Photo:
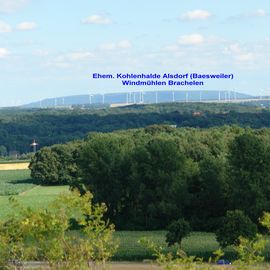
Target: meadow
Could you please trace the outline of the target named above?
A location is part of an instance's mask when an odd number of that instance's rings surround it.
[[[165,241],[166,235],[166,231],[116,231],[115,236],[116,242],[120,244],[117,252],[114,257],[115,260],[134,261],[140,261],[149,259],[153,259],[152,252],[147,249],[138,243],[138,240],[145,237],[150,240],[158,246],[163,247],[165,252],[176,252],[176,247],[168,248]],[[184,239],[182,243],[182,248],[186,251],[188,255],[195,255],[207,259],[211,256],[213,252],[219,248],[219,244],[217,242],[213,233],[193,232],[190,236]],[[233,254],[232,250],[228,250],[228,254],[231,258]]]
[[[41,186],[34,184],[30,176],[30,170],[16,170],[8,171],[2,170],[4,171],[0,171],[0,220],[7,218],[9,214],[12,214],[12,208],[9,201],[10,196],[14,196],[18,201],[23,203],[25,206],[38,207],[45,207],[52,201],[56,198],[59,193],[69,190],[67,186]]]
[[[0,196],[15,195],[17,195],[30,189],[36,186],[33,182],[30,176],[30,171],[28,170],[1,170],[0,173]]]
[[[34,184],[30,176],[30,170],[16,170],[14,171],[0,171],[0,220],[5,220],[14,211],[11,206],[9,200],[11,194],[13,196],[19,201],[23,203],[24,205],[34,207],[47,207],[57,196],[59,194],[69,190],[68,186],[41,186]],[[117,242],[119,247],[113,258],[114,261],[141,261],[154,259],[151,252],[139,244],[138,240],[144,237],[146,237],[159,246],[162,246],[166,252],[169,251],[176,252],[176,247],[168,248],[165,241],[166,231],[116,231],[114,235],[116,244]],[[182,243],[182,247],[186,251],[188,255],[195,255],[207,259],[212,255],[213,251],[217,250],[219,246],[213,233],[199,232],[193,232],[190,236],[184,239]],[[233,260],[236,256],[236,255],[232,248],[226,248],[226,258]],[[269,260],[270,256],[269,252],[266,252],[265,256]],[[266,249],[270,251],[270,246]]]
[[[30,160],[20,160],[14,159],[16,160],[10,160],[0,159],[0,164],[15,164],[28,163],[29,165]]]

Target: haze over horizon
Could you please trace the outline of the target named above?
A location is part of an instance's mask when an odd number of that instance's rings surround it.
[[[123,87],[118,80],[95,80],[90,77],[92,73],[114,74],[119,72],[146,73],[174,73],[195,72],[203,74],[208,73],[234,73],[235,79],[231,81],[218,81],[210,80],[204,87],[177,87],[177,90],[229,90],[254,95],[269,95],[270,91],[269,71],[270,67],[270,34],[267,28],[270,22],[268,0],[250,1],[222,1],[218,3],[214,0],[181,2],[174,0],[168,2],[158,1],[143,1],[129,2],[122,0],[111,1],[83,0],[58,1],[24,0],[0,0],[0,65],[1,95],[0,106],[20,105],[47,98],[91,93],[135,91],[169,90],[173,88],[156,87]]]

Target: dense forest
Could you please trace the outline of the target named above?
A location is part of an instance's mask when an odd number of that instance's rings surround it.
[[[42,184],[68,184],[72,187],[77,188],[83,193],[88,190],[93,191],[96,202],[105,202],[108,207],[108,216],[118,229],[146,230],[155,229],[165,229],[173,220],[186,219],[194,230],[214,231],[218,228],[223,217],[230,211],[241,217],[245,215],[256,224],[263,211],[270,211],[270,129],[260,129],[256,130],[234,126],[213,127],[208,129],[188,128],[175,128],[165,125],[155,125],[140,129],[104,133],[92,132],[83,140],[44,148],[37,152],[31,161],[30,168],[34,179]]]
[[[97,131],[102,132],[108,132],[127,129],[144,127],[155,124],[165,124],[176,125],[179,127],[194,127],[207,128],[211,127],[236,124],[245,127],[259,128],[266,127],[270,127],[270,111],[261,107],[233,104],[173,103],[169,104],[135,105],[119,108],[110,108],[106,107],[102,108],[88,107],[49,109],[0,109],[0,156],[6,155],[12,151],[16,151],[20,153],[26,153],[31,151],[30,144],[34,138],[39,142],[39,148],[83,138],[89,132]]]

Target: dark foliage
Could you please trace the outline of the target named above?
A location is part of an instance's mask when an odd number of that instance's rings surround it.
[[[16,151],[20,153],[26,153],[31,151],[30,144],[35,137],[39,144],[39,149],[43,147],[84,138],[88,132],[98,131],[101,132],[108,132],[125,129],[144,127],[155,124],[167,124],[176,125],[179,127],[194,127],[207,128],[217,126],[237,124],[244,127],[249,126],[253,128],[270,127],[270,112],[260,108],[234,104],[191,104],[176,103],[172,104],[137,105],[111,109],[107,108],[101,109],[86,109],[82,108],[64,109],[40,109],[26,110],[20,109],[0,110],[0,155],[4,156],[11,151]],[[199,111],[199,115],[193,114]]]
[[[74,188],[78,188],[83,193],[88,190],[94,192],[96,202],[105,202],[108,207],[107,215],[119,229],[139,230],[164,229],[174,220],[183,218],[189,222],[194,230],[215,231],[220,225],[220,218],[224,217],[228,210],[240,209],[250,217],[253,222],[257,221],[264,211],[270,211],[270,167],[269,163],[270,129],[252,130],[248,128],[244,129],[237,126],[205,129],[183,128],[175,128],[163,125],[110,133],[90,133],[85,140],[72,143],[44,148],[37,152],[31,163],[32,176],[44,184],[61,184],[68,183]]]
[[[166,235],[166,241],[168,244],[168,246],[171,246],[175,244],[179,244],[181,246],[182,239],[190,234],[191,230],[189,223],[183,218],[176,221],[174,221],[167,227],[168,232]]]
[[[236,211],[227,211],[226,215],[221,221],[220,226],[216,233],[217,236],[217,240],[223,248],[229,245],[237,245],[239,242],[239,237],[241,236],[246,238],[251,239],[255,238],[257,231],[257,226],[251,221],[249,217],[244,214],[243,211],[239,210],[234,210]]]

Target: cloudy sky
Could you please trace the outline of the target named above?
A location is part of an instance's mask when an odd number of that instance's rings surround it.
[[[50,97],[92,93],[140,90],[144,88],[124,88],[119,81],[103,80],[94,80],[90,77],[93,72],[108,73],[156,73],[172,72],[177,73],[195,72],[204,74],[225,72],[234,74],[234,81],[209,81],[203,89],[216,90],[233,90],[253,94],[270,94],[270,8],[268,0],[225,0],[192,0],[188,1],[170,0],[166,1],[142,0],[131,1],[121,0],[0,0],[0,87],[1,93],[0,106],[17,105]],[[175,87],[174,90],[185,90],[184,87]]]

